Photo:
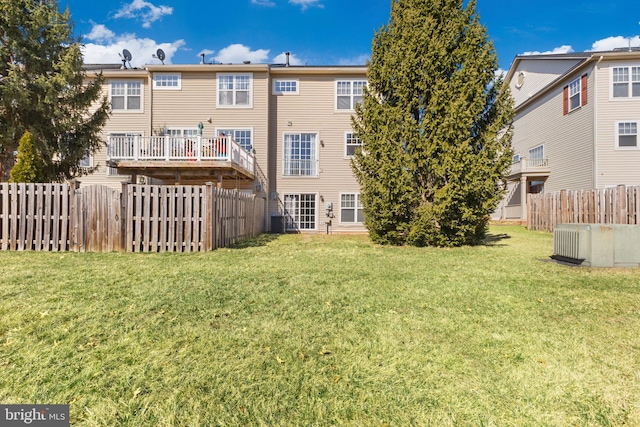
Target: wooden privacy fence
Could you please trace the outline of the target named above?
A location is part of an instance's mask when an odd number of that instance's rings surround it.
[[[78,187],[78,183],[66,184],[13,184],[1,183],[0,188],[0,250],[13,250],[104,252],[115,251],[138,252],[181,252],[208,251],[233,244],[250,237],[255,237],[264,231],[265,200],[233,190],[220,189],[210,184],[199,186],[159,186],[123,184],[121,191],[101,186]]]
[[[624,224],[640,224],[640,187],[628,187],[621,185],[614,188],[587,190],[564,190],[550,194],[529,194],[527,204],[527,223],[529,230],[552,231],[557,224],[568,223]]]

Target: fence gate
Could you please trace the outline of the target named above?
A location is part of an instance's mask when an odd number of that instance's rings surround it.
[[[70,229],[71,235],[70,250],[78,252],[102,252],[119,251],[121,247],[121,237],[122,223],[120,190],[114,189],[99,185],[95,185],[75,189],[70,210]]]

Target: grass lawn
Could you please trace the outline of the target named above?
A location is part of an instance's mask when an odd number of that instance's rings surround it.
[[[71,425],[94,426],[386,426],[640,426],[640,269],[571,268],[546,261],[552,252],[552,236],[518,227],[495,226],[488,246],[452,249],[379,247],[363,236],[307,235],[264,236],[243,247],[202,254],[100,254],[0,252],[0,403],[70,403]]]

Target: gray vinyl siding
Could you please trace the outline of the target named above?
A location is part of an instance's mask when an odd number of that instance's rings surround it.
[[[544,96],[517,112],[514,124],[513,143],[514,152],[522,157],[528,157],[528,150],[537,146],[544,145],[544,157],[548,159],[550,174],[545,183],[544,192],[553,192],[565,189],[588,189],[593,187],[594,130],[593,126],[594,120],[593,73],[589,70],[570,75]],[[563,87],[573,80],[588,72],[588,104],[563,116]]]
[[[528,99],[577,65],[582,59],[575,58],[555,59],[526,59],[521,60],[516,70],[510,83],[511,92],[517,107]],[[516,88],[517,75],[522,71],[525,73],[524,83],[521,88]]]
[[[598,102],[597,109],[598,116],[596,125],[597,131],[597,188],[613,187],[620,184],[640,186],[640,149],[617,149],[616,132],[616,121],[637,121],[640,125],[640,98],[611,100],[610,66],[626,66],[631,65],[640,66],[640,60],[634,61],[604,61],[598,64],[597,75],[597,98]]]
[[[365,79],[365,69],[361,75],[287,74],[285,78],[296,78],[299,82],[299,95],[270,95],[270,159],[271,183],[278,183],[269,188],[275,197],[270,197],[268,220],[271,214],[281,213],[284,194],[299,193],[317,193],[317,232],[325,231],[326,218],[325,209],[327,203],[333,203],[332,231],[364,231],[363,224],[349,224],[340,222],[340,194],[349,193],[359,193],[360,189],[351,169],[351,159],[345,155],[345,132],[352,131],[351,118],[353,112],[336,111],[335,89],[336,79],[352,80]],[[283,146],[285,133],[318,133],[317,146],[318,170],[317,177],[295,177],[283,175]],[[281,77],[273,74],[272,79]]]

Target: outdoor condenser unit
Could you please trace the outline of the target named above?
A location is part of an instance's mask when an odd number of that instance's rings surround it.
[[[552,258],[563,261],[594,267],[638,267],[640,263],[640,225],[587,224],[559,224],[554,230],[554,254]]]

